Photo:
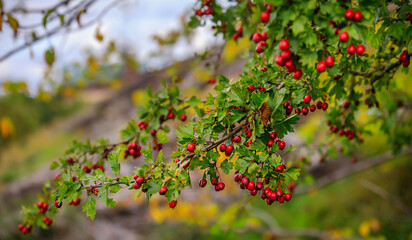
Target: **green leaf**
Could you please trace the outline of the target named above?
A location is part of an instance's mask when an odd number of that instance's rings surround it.
[[[160,150],[160,151],[157,157],[156,164],[162,163],[163,161],[163,150]]]
[[[307,18],[305,16],[301,15],[294,21],[291,27],[292,31],[295,36],[297,36],[301,33],[305,31],[305,26],[307,23]]]
[[[230,115],[229,118],[230,124],[232,124],[236,123],[246,115],[247,113],[241,111],[236,109],[234,109],[231,111],[233,114],[234,115]]]
[[[162,131],[157,132],[157,138],[159,143],[162,144],[169,142],[169,141],[164,131],[160,130]]]
[[[186,138],[192,138],[193,136],[193,131],[194,127],[193,123],[186,123],[188,124],[181,125],[177,128],[176,133],[177,137],[181,139]]]
[[[48,65],[51,66],[53,65],[55,58],[55,53],[53,48],[46,50],[45,55],[45,60]]]
[[[289,177],[295,181],[297,180],[299,175],[300,175],[300,169],[297,169],[296,167],[292,167],[286,170],[288,171],[285,172]]]
[[[55,161],[53,161],[50,167],[50,170],[53,170],[59,167],[59,163],[58,163]]]
[[[222,171],[226,174],[229,174],[229,172],[233,167],[233,163],[228,161],[228,159],[226,159],[221,163],[220,167]]]
[[[46,27],[47,21],[47,17],[48,19],[49,15],[55,11],[54,7],[53,9],[49,9],[45,14],[43,18],[43,19],[42,23],[43,21],[43,26]]]
[[[108,156],[108,161],[111,166],[111,169],[114,175],[119,176],[120,169],[120,165],[118,161],[120,154],[121,150],[122,150],[121,148],[117,148],[116,150],[111,152]]]
[[[84,212],[86,212],[86,215],[93,221],[96,213],[95,205],[96,207],[96,199],[95,199],[91,197],[90,198],[89,197],[83,205],[82,208],[83,213]]]

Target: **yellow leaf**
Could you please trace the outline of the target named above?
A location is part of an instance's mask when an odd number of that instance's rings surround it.
[[[100,31],[100,28],[98,27],[97,26],[95,36],[98,41],[101,42],[102,41],[104,37]]]
[[[15,38],[17,35],[18,28],[19,24],[17,20],[18,19],[16,19],[9,13],[5,14],[7,15],[7,20],[10,26],[13,29],[14,35]]]
[[[361,223],[359,227],[359,232],[362,237],[366,237],[370,235],[370,226],[369,222],[364,221],[364,222]]]
[[[3,117],[0,122],[0,131],[3,138],[7,138],[12,136],[16,133],[15,132],[14,126],[11,120],[7,117]]]

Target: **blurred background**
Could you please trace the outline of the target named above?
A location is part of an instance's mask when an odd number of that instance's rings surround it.
[[[86,218],[80,207],[64,206],[50,230],[34,229],[31,235],[21,235],[18,230],[20,205],[34,202],[44,182],[53,178],[57,172],[49,170],[50,163],[62,156],[72,140],[107,138],[113,141],[119,141],[119,132],[135,114],[136,110],[148,99],[144,91],[150,85],[155,92],[163,79],[170,83],[177,76],[184,96],[196,95],[200,100],[213,91],[213,85],[209,81],[222,73],[229,78],[236,78],[245,66],[250,42],[248,37],[225,43],[220,35],[214,37],[210,23],[192,32],[186,24],[195,7],[195,0],[168,1],[164,0],[140,1],[136,0],[110,1],[97,1],[81,17],[82,27],[61,31],[15,53],[15,49],[27,44],[27,38],[35,32],[39,37],[53,29],[53,25],[29,27],[41,22],[42,14],[18,12],[18,8],[31,9],[47,9],[58,1],[2,0],[6,9],[17,9],[21,26],[29,26],[13,38],[13,29],[5,25],[0,33],[0,58],[5,57],[0,64],[0,239],[260,239],[306,239],[317,238],[392,239],[412,239],[412,192],[410,188],[412,177],[411,151],[405,151],[394,158],[388,150],[385,137],[376,129],[370,129],[371,133],[355,151],[354,157],[344,156],[339,149],[333,149],[336,159],[321,159],[321,154],[310,150],[311,145],[323,143],[328,131],[320,111],[296,125],[296,132],[287,136],[287,143],[298,147],[294,154],[288,157],[288,165],[310,165],[297,184],[293,200],[285,204],[268,206],[260,199],[240,190],[233,180],[233,174],[225,176],[226,189],[218,193],[211,188],[200,189],[196,184],[201,175],[200,171],[192,174],[193,189],[183,191],[176,209],[169,209],[164,199],[155,197],[148,204],[143,196],[133,201],[131,191],[123,190],[114,196],[117,203],[116,208],[107,208],[98,204],[95,221]],[[395,87],[410,89],[412,75],[395,74]],[[124,160],[121,173],[129,174],[137,162]],[[54,49],[53,64],[45,62],[45,52]],[[174,142],[164,145],[166,153],[171,153]],[[174,129],[180,122],[171,123],[172,130],[168,139],[173,139]],[[362,121],[368,121],[367,116],[361,115]]]

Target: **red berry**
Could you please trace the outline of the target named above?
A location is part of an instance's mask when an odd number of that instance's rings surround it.
[[[166,186],[162,186],[159,191],[160,196],[161,195],[165,195],[167,193],[168,189]]]
[[[248,91],[254,91],[255,88],[254,85],[249,85],[247,88]]]
[[[350,55],[351,55],[355,54],[356,50],[356,47],[355,46],[351,44],[351,45],[348,46],[347,51]]]
[[[354,11],[351,9],[347,9],[349,10],[346,10],[345,14],[345,18],[348,20],[352,19],[354,16]]]
[[[136,182],[140,184],[142,184],[145,180],[145,178],[141,176],[140,176],[136,178]]]
[[[239,182],[241,179],[241,178],[240,174],[235,174],[234,179],[235,182]]]
[[[232,140],[233,142],[238,143],[241,141],[241,137],[238,135],[234,136],[234,138]]]
[[[221,152],[224,152],[226,149],[226,145],[225,144],[221,144],[219,148]]]
[[[154,129],[152,129],[150,133],[153,137],[154,136],[156,135],[156,130]]]
[[[279,149],[282,150],[285,148],[285,142],[283,141],[279,141],[278,144]]]
[[[302,113],[303,115],[307,115],[309,113],[309,109],[307,107],[303,107],[302,109]]]
[[[272,146],[274,142],[272,139],[270,139],[267,144],[268,147],[272,147]]]
[[[249,138],[253,135],[252,134],[251,130],[248,130],[246,134],[247,138]]]
[[[277,132],[273,132],[270,134],[270,138],[273,140],[277,138]]]
[[[56,208],[60,208],[62,206],[62,202],[59,203],[59,201],[57,198],[55,201],[55,206]]]
[[[169,112],[168,117],[168,119],[173,119],[174,117],[174,113],[173,112]]]
[[[187,118],[186,114],[182,114],[180,118],[182,120],[180,121],[185,121]]]
[[[361,21],[362,17],[362,15],[360,11],[356,11],[353,16],[353,20],[356,21]]]
[[[316,103],[316,107],[319,109],[323,108],[322,107],[322,102],[321,101],[317,101]]]
[[[363,55],[364,51],[365,53],[365,49],[364,45],[360,44],[361,45],[358,45],[356,49],[356,53],[359,55]]]
[[[265,50],[263,49],[268,45],[264,42],[259,42],[256,47],[256,49],[255,49],[257,53],[261,53]]]
[[[283,103],[283,106],[285,109],[291,104],[287,101],[286,101]]]
[[[402,62],[407,61],[409,58],[408,52],[409,51],[405,50],[400,54],[400,56],[399,60]]]
[[[216,186],[218,183],[218,179],[216,178],[212,178],[211,183],[212,185]]]
[[[256,196],[258,192],[256,189],[254,189],[250,191],[250,193],[252,196]]]
[[[216,187],[220,188],[219,189],[219,191],[223,190],[225,188],[225,184],[223,182],[219,182]]]
[[[284,50],[283,52],[282,50],[281,57],[285,59],[290,59],[291,58],[291,54],[290,50]]]
[[[253,143],[252,140],[250,140],[246,142],[246,147],[250,147],[248,146]]]
[[[249,179],[246,177],[245,176],[242,180],[242,184],[246,186],[248,186],[249,182]]]
[[[311,95],[307,94],[309,95],[305,95],[304,98],[304,103],[309,103],[311,100]]]
[[[255,183],[252,181],[250,181],[247,186],[247,189],[251,191],[255,189]]]
[[[198,16],[202,16],[203,14],[203,12],[202,11],[198,9],[199,10],[195,10],[195,14]]]
[[[268,11],[264,11],[263,13],[262,11],[260,18],[263,23],[265,23],[269,21],[270,17],[270,13]]]
[[[276,167],[276,171],[280,173],[282,173],[284,169],[283,165],[279,165]]]
[[[285,62],[285,58],[284,60],[283,57],[279,55],[278,55],[275,60],[276,64],[279,66],[284,66]]]
[[[410,63],[410,60],[408,59],[402,63],[403,67],[408,67]]]
[[[171,208],[175,208],[177,204],[177,202],[178,201],[174,200],[170,202],[169,203],[169,207]]]
[[[288,50],[289,46],[289,44],[288,40],[284,39],[279,42],[279,46],[280,50]]]
[[[267,32],[262,32],[261,36],[262,40],[262,41],[266,41],[268,39]]]
[[[295,112],[298,116],[301,112],[301,109],[299,108],[298,107],[295,111]]]
[[[135,189],[139,189],[141,186],[141,184],[136,181],[133,185],[133,186]]]
[[[195,149],[195,144],[191,142],[189,144],[188,142],[187,149],[189,152],[193,152]]]
[[[328,67],[332,67],[334,64],[334,60],[332,56],[328,56],[325,60],[325,62]]]
[[[263,188],[264,187],[262,182],[258,182],[256,185],[256,189],[258,190],[262,190]]]
[[[322,105],[322,109],[325,110],[327,110],[328,106],[328,103],[324,102]]]
[[[313,112],[316,110],[316,107],[313,103],[310,107],[310,111]]]
[[[262,37],[260,33],[254,33],[254,36],[253,34],[252,40],[256,43],[260,43],[258,42],[262,41]]]
[[[301,78],[302,74],[302,72],[299,68],[299,70],[294,71],[293,76],[293,78],[297,80]]]
[[[69,157],[71,158],[69,158],[65,161],[69,164],[73,164],[73,160],[74,162],[73,158]]]
[[[291,60],[287,60],[285,63],[285,67],[288,68],[293,68],[294,64],[295,63]]]
[[[348,101],[345,101],[343,105],[344,108],[347,109],[349,108],[350,104]]]
[[[233,147],[231,144],[226,146],[226,151],[227,153],[231,153],[233,151]]]
[[[290,201],[292,197],[292,194],[288,193],[285,194],[285,199],[286,201]]]
[[[345,31],[343,33],[342,31],[339,35],[339,40],[342,42],[346,42],[349,38],[349,34]]]
[[[280,188],[278,191],[277,189],[276,196],[278,197],[282,197],[284,193],[283,192]]]
[[[134,155],[136,152],[136,150],[134,149],[130,149],[129,152],[130,155]]]
[[[279,203],[284,203],[285,199],[283,196],[281,197],[280,197],[277,199]]]
[[[317,65],[317,70],[320,72],[324,72],[326,69],[326,63],[324,61],[320,61]]]
[[[261,70],[261,72],[266,72],[267,70],[267,68],[266,67],[262,67]]]

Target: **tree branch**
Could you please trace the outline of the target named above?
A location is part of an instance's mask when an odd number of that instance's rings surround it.
[[[319,189],[325,187],[334,182],[362,171],[373,167],[390,160],[394,158],[393,154],[390,152],[385,153],[371,158],[369,160],[361,161],[355,164],[350,165],[335,171],[318,179],[313,185],[309,186],[304,186],[300,187],[298,186],[295,191],[295,194],[304,194],[310,191],[315,189]],[[402,152],[401,155],[407,155],[412,153],[412,149],[407,149]]]

